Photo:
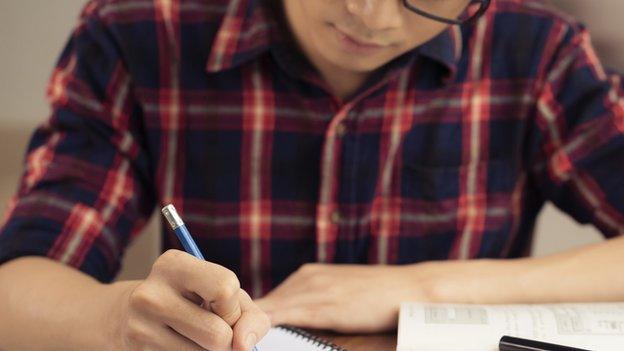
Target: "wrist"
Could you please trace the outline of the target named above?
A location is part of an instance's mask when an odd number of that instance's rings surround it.
[[[122,281],[102,286],[96,294],[99,298],[101,309],[99,312],[100,316],[97,320],[97,324],[100,326],[99,330],[101,331],[94,341],[94,350],[124,350],[122,329],[125,322],[128,302],[130,294],[141,281]]]
[[[424,294],[427,301],[434,302],[463,303],[489,303],[493,304],[519,302],[524,294],[523,280],[521,276],[522,270],[520,260],[501,260],[482,259],[466,261],[433,261],[414,265],[413,269],[418,270],[417,279],[421,290]]]

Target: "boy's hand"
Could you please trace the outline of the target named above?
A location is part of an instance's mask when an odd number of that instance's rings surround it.
[[[165,253],[155,262],[147,279],[130,287],[122,302],[118,330],[123,350],[161,349],[166,350],[204,350],[219,351],[223,350],[248,351],[266,334],[270,326],[267,315],[254,304],[247,293],[241,289],[236,275],[224,267],[197,259],[190,255],[176,250],[170,250]]]
[[[417,276],[406,270],[405,266],[381,266],[306,264],[290,276],[279,286],[265,297],[256,301],[261,308],[269,314],[274,325],[284,324],[317,329],[325,329],[348,333],[370,333],[390,330],[396,328],[399,308],[401,301],[423,301],[427,300],[422,287],[415,288],[410,282]]]

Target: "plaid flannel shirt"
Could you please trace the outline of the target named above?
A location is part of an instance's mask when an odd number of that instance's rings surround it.
[[[528,255],[537,214],[545,201],[551,201],[581,223],[591,223],[609,238],[624,232],[624,91],[621,76],[603,70],[583,26],[537,1],[495,0],[489,12],[474,24],[451,27],[430,41],[384,66],[351,98],[343,102],[332,95],[307,61],[295,52],[281,22],[257,0],[104,0],[88,2],[51,78],[48,92],[52,116],[37,129],[29,146],[19,190],[10,203],[0,235],[0,262],[24,255],[42,255],[66,263],[106,282],[115,277],[125,247],[140,231],[156,205],[175,204],[208,259],[236,271],[245,288],[255,296],[263,295],[305,262],[404,264],[429,260],[520,257]],[[164,248],[181,247],[172,233],[164,229]]]

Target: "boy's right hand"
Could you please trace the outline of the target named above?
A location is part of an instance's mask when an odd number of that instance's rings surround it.
[[[219,351],[223,350],[248,351],[266,334],[270,326],[269,318],[251,299],[249,295],[242,289],[236,275],[231,271],[221,266],[198,259],[184,252],[170,249],[157,259],[147,279],[131,286],[120,305],[121,310],[117,333],[123,350],[204,350]]]

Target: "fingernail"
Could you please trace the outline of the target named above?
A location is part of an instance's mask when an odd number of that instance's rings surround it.
[[[255,333],[252,333],[248,334],[245,340],[245,345],[247,350],[252,350],[254,347],[257,341],[257,337]]]

